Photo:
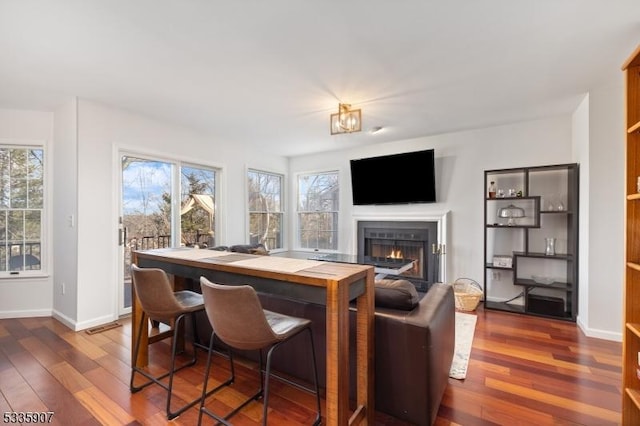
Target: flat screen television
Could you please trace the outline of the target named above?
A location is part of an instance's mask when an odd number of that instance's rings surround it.
[[[420,151],[350,160],[353,205],[390,204],[429,203],[436,202],[434,149]]]

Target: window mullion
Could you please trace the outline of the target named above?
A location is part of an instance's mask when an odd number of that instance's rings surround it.
[[[4,239],[3,244],[4,242],[3,252],[4,250],[4,266],[3,270],[8,272],[9,268],[9,260],[10,252],[9,254],[8,233],[8,210],[4,210],[3,212],[4,218],[5,232]]]
[[[171,177],[172,175],[171,190],[171,203],[172,207],[171,216],[171,234],[172,236],[171,247],[179,247],[181,242],[181,187],[180,183],[181,163],[171,163]]]

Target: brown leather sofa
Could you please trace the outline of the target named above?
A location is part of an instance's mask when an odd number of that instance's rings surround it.
[[[445,284],[433,284],[426,294],[421,294],[416,306],[410,310],[392,309],[376,306],[375,315],[375,409],[402,420],[419,425],[431,425],[435,421],[442,397],[448,384],[449,372],[454,352],[455,330],[455,306],[452,286]],[[312,319],[321,385],[324,385],[325,369],[325,312],[323,306],[266,295],[260,295],[261,301],[265,309],[296,316]],[[285,350],[277,352],[273,361],[274,369],[310,383],[312,382],[307,343],[302,339],[298,342],[293,338]],[[355,397],[355,350],[351,350],[351,398]],[[355,308],[352,308],[350,330],[351,348],[355,348]]]

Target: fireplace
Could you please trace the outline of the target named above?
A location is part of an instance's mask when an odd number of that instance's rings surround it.
[[[430,284],[440,280],[440,259],[438,233],[438,222],[434,221],[357,221],[357,254],[359,262],[364,263],[365,258],[369,259],[403,259],[413,261],[413,266],[408,270],[397,276],[388,276],[392,278],[400,278],[410,280],[419,291],[427,291]]]

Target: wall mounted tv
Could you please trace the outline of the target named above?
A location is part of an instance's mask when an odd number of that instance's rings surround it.
[[[436,202],[434,154],[434,149],[359,159],[350,160],[353,205],[393,204],[424,203]]]

